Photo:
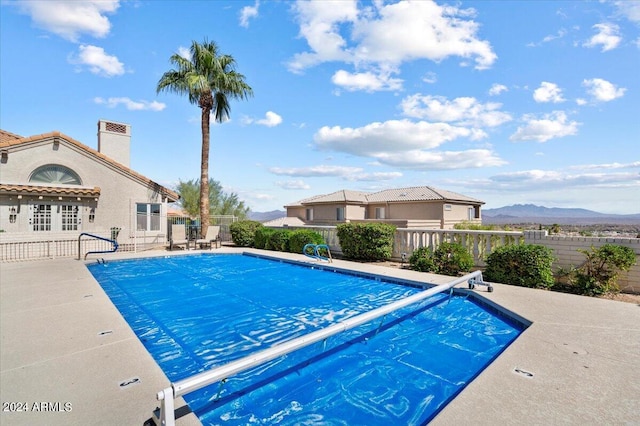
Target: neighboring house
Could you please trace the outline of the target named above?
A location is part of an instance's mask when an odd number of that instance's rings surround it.
[[[98,147],[97,151],[57,131],[28,137],[24,137],[0,130],[0,221],[1,237],[3,241],[14,240],[32,241],[40,239],[66,239],[78,237],[81,232],[86,232],[109,236],[112,228],[119,228],[118,243],[150,243],[165,244],[167,236],[167,204],[179,200],[179,195],[129,168],[131,130],[130,125],[101,120],[98,123]]]
[[[285,206],[288,217],[278,220],[280,225],[294,226],[333,225],[348,222],[381,222],[390,223],[402,228],[430,228],[449,229],[462,222],[481,223],[481,207],[484,202],[458,193],[426,186],[392,189],[372,193],[342,190],[305,199]]]

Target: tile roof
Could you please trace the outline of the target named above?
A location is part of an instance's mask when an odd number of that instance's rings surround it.
[[[428,186],[413,187],[390,189],[372,193],[343,190],[338,191],[328,194],[314,196],[285,206],[290,207],[324,203],[357,203],[364,204],[394,202],[431,201],[459,201],[477,204],[485,204],[480,200],[457,193]]]
[[[485,204],[480,200],[457,193],[428,186],[422,186],[418,187],[414,187],[391,189],[381,191],[367,195],[367,198],[370,203],[383,202],[425,201],[441,200],[442,201],[460,201]]]
[[[305,222],[299,218],[295,217],[283,217],[275,219],[265,222],[263,222],[263,226],[279,227],[288,226],[294,227],[297,226],[304,226]]]
[[[17,195],[22,194],[65,196],[96,197],[99,197],[100,193],[100,188],[96,187],[66,186],[25,185],[10,184],[0,184],[0,193],[5,194],[13,194]]]
[[[0,129],[0,144],[6,142],[7,142],[18,139],[22,139],[23,137]]]
[[[360,203],[367,204],[367,192],[362,192],[347,190],[340,190],[332,193],[320,195],[308,198],[289,205],[290,207],[297,205],[343,202],[350,203]]]
[[[85,152],[99,160],[105,162],[137,180],[156,189],[162,194],[170,199],[170,201],[176,201],[180,198],[177,193],[151,180],[105,155],[58,131],[27,137],[22,137],[0,129],[0,149],[10,149],[14,147],[20,146],[47,140],[48,139],[59,139],[68,143]]]

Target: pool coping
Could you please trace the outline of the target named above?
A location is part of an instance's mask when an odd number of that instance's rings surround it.
[[[0,423],[20,424],[144,424],[157,406],[156,393],[169,385],[169,381],[142,345],[85,266],[85,262],[68,259],[0,264],[0,324],[2,340],[0,347],[0,391],[3,403],[28,403],[29,412],[1,412]],[[495,284],[495,291],[473,290],[473,295],[485,303],[530,322],[530,326],[486,369],[435,417],[431,424],[443,425],[468,423],[472,419],[475,424],[516,424],[585,423],[630,424],[638,422],[637,405],[640,398],[640,305]],[[451,277],[361,263],[334,260],[331,267],[394,279],[441,284],[451,281]],[[302,263],[320,265],[318,261],[296,254],[225,247],[211,251],[166,252],[156,251],[133,254],[103,255],[106,260],[202,253],[248,253]],[[178,419],[177,425],[196,425],[200,422],[192,413]],[[120,383],[134,382],[122,388]]]

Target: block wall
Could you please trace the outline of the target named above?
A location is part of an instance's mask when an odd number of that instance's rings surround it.
[[[598,248],[606,244],[625,246],[634,250],[637,259],[636,263],[629,271],[621,273],[618,279],[618,283],[622,291],[632,293],[640,293],[640,238],[622,238],[566,236],[548,235],[546,231],[524,231],[525,243],[543,245],[552,249],[557,259],[554,265],[559,268],[579,267],[585,262],[585,255],[577,250],[589,250],[592,246]]]

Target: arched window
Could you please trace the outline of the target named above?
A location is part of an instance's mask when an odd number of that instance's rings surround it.
[[[82,184],[80,177],[73,170],[61,165],[49,164],[37,168],[31,175],[29,181],[39,183],[59,184],[78,185]]]

